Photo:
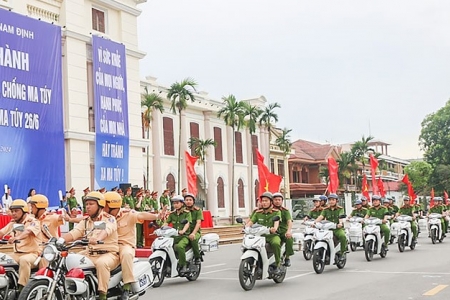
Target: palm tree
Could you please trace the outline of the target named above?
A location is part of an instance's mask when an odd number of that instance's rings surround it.
[[[234,225],[234,199],[235,189],[234,185],[235,157],[235,131],[239,130],[244,123],[243,106],[243,101],[237,101],[234,95],[230,95],[227,97],[222,97],[224,105],[218,112],[218,117],[223,118],[226,125],[232,127],[232,147],[233,147],[231,164],[232,164],[232,177],[230,181],[232,186],[231,209],[231,221]]]
[[[207,195],[206,184],[206,166],[205,162],[207,154],[207,149],[211,146],[212,146],[216,147],[216,143],[213,139],[209,139],[203,140],[195,137],[191,137],[188,141],[188,145],[190,149],[194,149],[194,154],[199,158],[198,163],[203,165],[204,187],[205,195]]]
[[[182,127],[181,120],[181,112],[187,108],[187,101],[189,100],[194,103],[195,99],[193,92],[195,92],[197,84],[194,79],[190,78],[186,78],[180,82],[176,82],[172,84],[167,93],[167,97],[171,103],[171,111],[175,114],[179,113],[179,130],[178,153],[178,192],[180,192],[181,151],[181,131]]]
[[[260,125],[265,125],[269,132],[269,145],[270,147],[271,139],[271,131],[273,127],[273,123],[278,121],[278,116],[274,111],[275,108],[279,108],[281,107],[276,101],[275,103],[271,103],[264,109],[260,119],[259,121]]]
[[[252,105],[248,102],[242,102],[243,104],[243,112],[246,117],[245,124],[245,125],[248,129],[250,134],[250,138],[254,133],[255,135],[257,123],[263,111],[262,109],[254,105]],[[250,166],[251,174],[251,181],[253,185],[254,180],[253,179],[253,166],[254,160],[253,162],[254,152],[253,145],[251,145],[251,162]],[[252,202],[255,198],[256,200],[256,195],[253,195],[255,189],[251,189]]]
[[[351,151],[355,160],[362,163],[364,169],[364,167],[367,161],[367,154],[370,152],[375,152],[374,149],[369,147],[369,142],[374,138],[371,136],[366,137],[364,136],[363,135],[360,141],[356,141],[352,146]]]
[[[149,132],[151,125],[153,119],[152,114],[154,110],[158,110],[162,113],[164,111],[163,102],[163,98],[159,94],[153,93],[148,93],[147,87],[144,87],[145,93],[142,97],[141,103],[141,107],[145,109],[142,115],[142,121],[146,134],[147,139],[149,139]],[[149,173],[149,145],[147,142],[146,155],[147,159],[146,172],[146,189],[148,189]]]
[[[280,136],[278,136],[275,142],[276,144],[284,154],[284,158],[289,154],[291,150],[292,144],[290,140],[290,136],[289,135],[292,130],[292,129],[283,128]],[[286,197],[287,183],[285,179],[284,181],[285,185],[284,190],[284,198]]]
[[[354,173],[354,172],[357,167],[355,163],[355,160],[352,152],[343,152],[337,160],[338,166],[338,173],[339,179],[341,186],[345,181],[346,179],[350,179]]]

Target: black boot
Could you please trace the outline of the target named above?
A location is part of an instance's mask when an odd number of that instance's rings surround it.
[[[122,295],[121,300],[129,300],[129,292],[130,294],[129,290],[124,290]]]

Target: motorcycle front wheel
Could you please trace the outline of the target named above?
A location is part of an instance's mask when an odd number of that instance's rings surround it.
[[[152,286],[155,288],[161,286],[164,281],[165,277],[164,262],[162,258],[161,257],[157,257],[150,260],[151,269],[153,273],[153,275],[154,281]],[[161,272],[159,271],[162,270]]]
[[[384,242],[381,247],[380,256],[383,258],[385,258],[387,254],[386,247],[384,244]]]
[[[373,258],[373,252],[372,250],[373,240],[370,240],[365,242],[365,248],[364,246],[366,260],[370,262]]]
[[[350,245],[351,250],[352,252],[356,251],[357,246],[355,242],[351,242]]]
[[[256,279],[253,268],[254,262],[254,258],[248,258],[241,260],[241,261],[239,269],[239,281],[241,286],[245,291],[249,291],[250,290],[254,287],[256,280]]]
[[[405,248],[405,244],[406,242],[405,237],[402,233],[402,235],[399,235],[398,240],[398,248],[400,252],[404,252]]]
[[[30,280],[26,286],[23,289],[19,296],[18,300],[34,300],[47,299],[47,294],[48,284],[48,280],[40,279],[36,280]],[[59,288],[56,288],[53,295],[49,300],[63,300],[63,297],[60,292]]]
[[[313,267],[314,271],[318,274],[321,274],[323,271],[325,267],[325,263],[322,258],[323,258],[323,253],[324,249],[322,248],[314,250],[313,255]]]
[[[304,250],[303,251],[303,255],[305,259],[306,260],[310,260],[312,256],[311,245],[312,241],[310,240],[309,240],[305,242]]]
[[[431,232],[430,236],[431,236],[432,245],[433,244],[435,244],[437,239],[437,234],[436,230],[437,231],[436,229],[432,229]]]
[[[274,275],[273,277],[273,281],[276,283],[282,283],[284,280],[287,272],[287,268],[284,266],[279,267],[281,268],[281,274],[279,275]]]

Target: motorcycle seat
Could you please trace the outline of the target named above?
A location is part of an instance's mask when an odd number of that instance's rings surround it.
[[[32,267],[31,269],[31,273],[36,273],[39,269],[39,267]]]
[[[110,272],[111,276],[112,276],[122,271],[121,266],[120,264],[118,267],[114,269]]]

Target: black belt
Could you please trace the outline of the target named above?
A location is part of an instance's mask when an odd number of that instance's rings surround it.
[[[116,252],[105,250],[89,250],[89,254],[100,254],[98,255],[109,253],[111,252],[112,253],[118,254],[118,252]]]

